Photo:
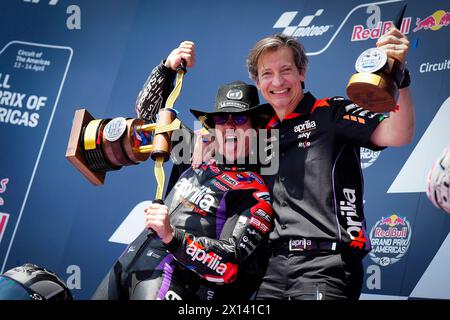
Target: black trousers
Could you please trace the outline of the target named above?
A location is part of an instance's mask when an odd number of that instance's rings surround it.
[[[301,251],[278,250],[274,250],[270,258],[263,281],[256,295],[256,300],[283,300],[287,299],[298,300],[357,300],[361,293],[363,278],[363,272],[362,255],[352,252]]]

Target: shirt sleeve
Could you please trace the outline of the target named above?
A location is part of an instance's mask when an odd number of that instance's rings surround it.
[[[374,150],[381,150],[385,148],[377,146],[371,143],[370,139],[372,134],[379,124],[387,117],[383,114],[375,113],[363,108],[349,100],[347,100],[341,97],[335,97],[328,100],[330,104],[333,108],[336,125],[336,132],[339,138],[340,138],[345,142],[349,142],[357,146],[368,148]]]
[[[255,190],[235,190],[226,203],[230,206],[235,203],[236,211],[226,221],[218,239],[192,235],[176,228],[173,240],[166,247],[174,256],[176,260],[208,281],[218,283],[230,283],[235,280],[242,266],[247,259],[263,241],[267,240],[269,233],[273,227],[273,212],[267,192]]]
[[[170,68],[166,68],[163,61],[153,69],[140,92],[139,93],[135,105],[135,110],[139,118],[151,122],[156,122],[156,116],[161,108],[163,107],[174,86],[174,81],[176,76],[176,72]]]

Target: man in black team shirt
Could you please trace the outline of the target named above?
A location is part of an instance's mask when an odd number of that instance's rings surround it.
[[[341,97],[317,99],[309,92],[304,93],[307,60],[303,46],[294,38],[279,34],[267,37],[257,42],[250,52],[247,61],[250,76],[255,82],[262,95],[273,108],[276,113],[267,127],[279,130],[280,141],[279,150],[279,171],[274,175],[263,176],[270,188],[276,226],[270,236],[271,258],[256,299],[357,299],[361,292],[363,276],[362,259],[371,247],[367,234],[363,209],[363,184],[360,166],[359,149],[364,147],[376,150],[388,146],[399,146],[410,142],[414,132],[414,110],[409,89],[409,74],[406,72],[400,85],[400,93],[397,110],[387,115],[372,113]],[[377,41],[377,47],[404,64],[410,41],[394,27]]]
[[[269,193],[267,187],[257,172],[259,168],[246,162],[251,145],[246,136],[256,126],[265,107],[258,107],[259,101],[256,87],[237,81],[218,88],[214,113],[191,110],[194,115],[202,119],[209,127],[214,128],[216,133],[215,150],[225,158],[225,163],[205,164],[196,169],[189,166],[169,188],[169,192],[165,199],[165,205],[154,203],[145,209],[145,226],[154,230],[158,237],[148,237],[146,229],[130,244],[101,283],[92,299],[129,299],[186,300],[190,301],[202,299],[250,299],[262,277],[258,253],[273,227]],[[194,62],[194,47],[192,42],[184,42],[154,69],[139,96],[137,110],[140,117],[150,120],[163,104],[175,77],[175,71],[183,57],[190,68]]]
[[[269,236],[271,254],[263,281],[257,293],[256,299],[358,299],[362,289],[363,273],[362,259],[372,247],[367,235],[363,207],[363,179],[360,167],[359,148],[364,147],[379,151],[388,146],[399,146],[409,143],[413,138],[415,127],[415,118],[412,98],[408,87],[410,82],[409,73],[406,68],[399,85],[399,98],[397,107],[387,115],[373,113],[341,97],[317,99],[309,92],[303,92],[306,75],[307,58],[303,47],[294,37],[278,34],[260,39],[250,51],[247,60],[249,75],[275,113],[267,126],[270,131],[279,130],[279,153],[272,154],[279,160],[276,174],[263,176],[270,189],[275,222],[274,229]],[[395,27],[377,40],[377,47],[404,65],[410,44],[407,38]],[[200,154],[201,159],[195,159],[195,164],[209,158]]]

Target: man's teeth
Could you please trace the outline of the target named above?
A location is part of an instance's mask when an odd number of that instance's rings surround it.
[[[284,89],[282,90],[272,90],[272,93],[277,94],[285,93],[289,91],[289,89]]]

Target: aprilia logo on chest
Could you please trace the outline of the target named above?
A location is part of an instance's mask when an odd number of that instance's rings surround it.
[[[183,178],[177,182],[174,188],[177,190],[176,196],[177,198],[182,197],[198,206],[203,210],[209,211],[211,207],[215,205],[215,199],[212,194],[214,193],[209,187],[205,186],[196,186],[187,179]]]
[[[294,131],[295,133],[299,133],[311,131],[316,129],[316,122],[314,121],[307,120],[303,123],[299,124],[294,127]]]
[[[301,140],[298,145],[298,147],[305,148],[309,147],[311,144],[311,142],[307,140],[310,138],[312,131],[316,129],[317,127],[316,122],[311,120],[306,120],[306,121],[302,123],[295,126],[294,129],[294,133],[298,133],[297,139]]]

